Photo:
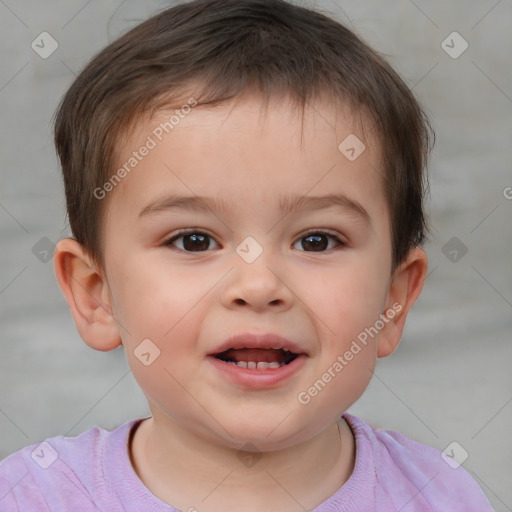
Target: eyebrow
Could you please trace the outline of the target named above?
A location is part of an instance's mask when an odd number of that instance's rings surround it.
[[[281,215],[308,210],[312,211],[333,208],[338,208],[361,219],[366,223],[371,225],[371,221],[370,216],[367,211],[359,202],[349,198],[345,195],[333,194],[322,196],[298,196],[282,197],[279,201],[279,210]],[[143,208],[139,214],[139,218],[144,217],[148,215],[179,208],[191,211],[210,213],[213,211],[218,212],[227,212],[232,211],[234,205],[233,201],[228,202],[224,200],[215,199],[201,196],[182,196],[173,195],[155,199]]]

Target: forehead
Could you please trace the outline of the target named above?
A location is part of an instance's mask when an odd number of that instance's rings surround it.
[[[363,192],[372,196],[377,207],[383,198],[382,174],[379,146],[369,123],[342,105],[334,106],[328,99],[318,100],[302,109],[287,98],[272,99],[265,105],[259,96],[248,95],[214,106],[189,106],[191,102],[158,112],[154,117],[141,119],[118,146],[118,166],[130,169],[116,187],[112,202],[127,204],[140,211],[151,201],[166,193],[185,192],[189,195],[219,197],[219,201],[232,206],[261,206],[261,200],[281,194],[278,206],[282,206],[287,191],[290,196],[315,195],[336,190],[352,195],[355,201],[362,201]]]

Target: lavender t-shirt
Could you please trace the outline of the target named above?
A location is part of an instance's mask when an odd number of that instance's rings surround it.
[[[128,442],[130,433],[140,420],[127,423],[112,431],[94,428],[76,437],[53,437],[39,444],[27,447],[13,454],[0,463],[0,512],[24,511],[44,512],[95,511],[115,512],[119,511],[172,512],[177,510],[156,497],[145,487],[132,468],[128,452]],[[449,459],[445,461],[438,450],[416,442],[396,432],[375,429],[359,418],[345,413],[345,418],[354,432],[356,444],[356,458],[354,471],[348,481],[333,495],[315,508],[313,512],[391,512],[431,512],[486,512],[492,509],[485,495],[468,473]],[[199,502],[190,504],[189,510],[202,510]]]

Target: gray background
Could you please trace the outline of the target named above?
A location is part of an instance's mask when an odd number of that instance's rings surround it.
[[[426,247],[431,269],[422,295],[411,314],[401,346],[393,356],[378,362],[376,374],[365,395],[349,410],[379,427],[396,430],[443,451],[454,440],[470,454],[463,465],[477,479],[497,511],[512,510],[512,378],[511,315],[512,305],[511,238],[512,188],[511,158],[512,128],[511,1],[345,1],[317,2],[317,6],[346,23],[387,56],[426,107],[438,137],[430,164],[431,198],[429,205],[433,234]],[[0,0],[0,31],[2,43],[0,90],[2,149],[0,207],[1,237],[0,295],[2,320],[0,371],[0,457],[55,434],[75,435],[97,424],[110,429],[134,417],[148,414],[146,403],[129,372],[122,352],[100,353],[87,348],[80,340],[54,275],[50,251],[45,262],[45,250],[68,233],[61,180],[53,148],[50,122],[61,96],[87,61],[117,35],[166,5],[162,2],[32,1]],[[60,46],[44,60],[30,46],[43,30],[50,33]],[[451,58],[440,45],[455,30],[470,44],[459,58]],[[453,52],[461,48],[460,41],[449,41]]]

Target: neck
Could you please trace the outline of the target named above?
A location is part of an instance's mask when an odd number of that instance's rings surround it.
[[[142,422],[133,437],[130,449],[132,462],[135,471],[148,489],[156,496],[179,510],[209,512],[236,510],[240,512],[269,511],[296,511],[311,510],[334,494],[349,478],[354,466],[355,454],[355,445],[352,432],[345,421],[341,419],[307,441],[283,450],[263,453],[237,450],[215,445],[174,423],[160,421],[154,417]]]

